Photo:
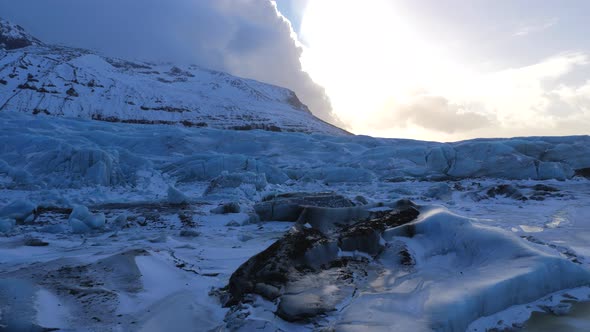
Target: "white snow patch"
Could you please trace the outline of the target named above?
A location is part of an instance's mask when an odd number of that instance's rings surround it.
[[[67,329],[69,326],[68,322],[70,317],[70,313],[66,305],[55,295],[46,289],[41,288],[37,291],[35,303],[35,307],[37,314],[36,320],[38,325],[50,328],[54,328]]]

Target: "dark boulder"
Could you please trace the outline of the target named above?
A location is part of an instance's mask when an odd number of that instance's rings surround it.
[[[49,244],[49,243],[37,238],[26,238],[24,242],[24,244],[25,246],[38,247],[48,246]]]
[[[560,190],[556,188],[548,185],[541,184],[537,184],[532,187],[533,190],[541,192],[557,192]]]
[[[218,214],[222,214],[239,213],[241,212],[241,208],[238,202],[230,202],[229,203],[225,203],[211,210],[211,213]]]
[[[387,229],[399,226],[404,225],[416,219],[420,212],[414,207],[410,206],[400,211],[389,211],[375,214],[370,220],[351,225],[340,232],[338,241],[343,251],[359,251],[364,252],[372,256],[379,254],[383,248],[380,242],[381,234]]]
[[[512,185],[508,184],[501,184],[488,189],[486,193],[489,198],[504,197],[522,201],[528,200],[528,198],[523,195],[517,188]]]
[[[564,196],[560,191],[559,189],[548,185],[542,184],[538,184],[533,186],[530,188],[534,191],[533,192],[529,197],[529,199],[533,200],[542,201],[546,199],[548,197],[562,197]]]
[[[305,253],[315,245],[329,241],[323,234],[316,230],[306,228],[302,230],[293,230],[270,246],[265,250],[251,258],[237,269],[230,278],[228,286],[229,297],[225,304],[227,306],[236,304],[242,299],[245,294],[253,293],[267,286],[280,289],[301,270],[309,268],[304,259]],[[261,292],[262,296],[268,295],[267,292]]]

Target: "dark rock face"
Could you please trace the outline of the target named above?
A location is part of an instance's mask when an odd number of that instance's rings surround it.
[[[557,188],[543,184],[538,184],[530,186],[521,185],[517,186],[509,184],[502,184],[490,187],[479,192],[471,192],[467,194],[475,201],[479,201],[487,199],[503,197],[520,201],[534,200],[541,201],[551,197],[562,197],[565,195]]]
[[[358,225],[359,222],[368,221],[375,219],[387,218],[387,215],[392,211],[399,211],[411,208],[418,208],[415,204],[408,200],[400,200],[390,207],[382,204],[335,208],[310,206],[305,207],[297,221],[299,225],[308,225],[313,228],[318,230],[325,234],[330,234],[341,231],[350,227]],[[393,227],[397,225],[387,225]],[[377,227],[375,224],[370,226]],[[375,208],[378,210],[370,210]]]
[[[575,171],[575,175],[577,176],[584,177],[590,179],[590,167],[586,168],[578,169]]]
[[[23,48],[31,45],[30,41],[26,39],[16,39],[8,38],[4,36],[0,36],[0,45],[3,45],[3,48],[10,50],[13,49]]]
[[[78,97],[79,95],[77,91],[72,87],[70,88],[66,91],[66,94],[71,97]]]
[[[532,187],[535,191],[546,192],[557,192],[560,190],[556,188],[548,185],[541,184],[537,184]]]
[[[185,229],[180,231],[179,236],[184,237],[190,237],[188,238],[196,237],[200,235],[200,232],[190,229]]]
[[[307,106],[301,102],[297,96],[294,92],[291,92],[290,95],[287,100],[288,103],[298,109],[306,112],[311,113]]]
[[[419,211],[413,203],[408,201],[401,201],[389,210],[376,212],[369,211],[368,216],[362,220],[354,220],[349,223],[321,229],[313,226],[303,220],[299,220],[296,226],[287,234],[262,252],[252,257],[232,274],[228,285],[225,306],[232,306],[248,301],[249,294],[257,294],[269,300],[278,302],[277,315],[288,321],[301,321],[334,310],[336,305],[354,292],[354,275],[363,274],[369,261],[369,257],[376,257],[382,252],[383,246],[381,236],[384,230],[410,223],[418,217]],[[411,265],[414,260],[409,252],[400,250],[399,261],[405,265]],[[324,208],[327,212],[324,216],[329,223],[330,213],[338,214],[343,208]],[[341,257],[340,252],[363,252],[357,257],[353,255]]]
[[[291,193],[281,194],[265,198],[263,201],[255,205],[254,208],[262,221],[294,221],[298,220],[305,207],[309,206],[334,208],[351,207],[356,206],[353,202],[346,198],[333,192],[311,193],[299,192],[301,193]]]
[[[537,184],[530,188],[534,191],[533,192],[529,197],[529,199],[533,200],[542,201],[546,199],[548,197],[561,197],[565,196],[560,192],[560,190],[554,187],[542,184]]]
[[[25,239],[24,244],[25,246],[38,247],[47,246],[50,244],[38,238],[27,238],[28,239]]]
[[[389,211],[382,213],[378,213],[369,220],[355,224],[342,230],[339,235],[338,241],[341,249],[345,251],[358,251],[365,252],[372,256],[379,254],[383,248],[380,242],[381,234],[387,229],[407,224],[417,218],[419,214],[418,210],[413,206],[408,206],[398,211]]]
[[[517,188],[511,185],[507,184],[503,184],[501,185],[495,186],[487,190],[487,194],[490,198],[494,198],[498,196],[501,196],[517,200],[526,201],[528,198],[523,195]]]

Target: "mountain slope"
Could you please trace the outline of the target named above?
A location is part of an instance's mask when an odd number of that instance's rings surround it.
[[[106,57],[84,50],[43,44],[19,27],[2,20],[0,24],[0,104],[0,111],[17,111],[35,114],[87,118],[106,121],[140,123],[180,123],[186,126],[207,126],[216,128],[245,130],[258,129],[339,135],[347,132],[316,118],[291,90],[251,80],[235,77],[225,73],[209,70],[196,66],[179,66],[128,61]]]
[[[7,49],[16,49],[26,47],[32,45],[39,45],[43,44],[40,41],[29,34],[21,27],[12,23],[7,21],[0,18],[0,49],[4,48]]]

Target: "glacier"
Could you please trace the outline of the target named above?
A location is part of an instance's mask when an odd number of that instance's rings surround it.
[[[576,171],[585,169],[590,163],[590,137],[542,137],[477,140],[453,143],[441,143],[349,136],[328,136],[319,134],[289,133],[268,133],[264,131],[237,132],[207,128],[194,128],[160,125],[137,125],[97,122],[12,113],[3,113],[1,138],[4,143],[0,149],[0,173],[4,177],[3,186],[14,188],[79,188],[90,185],[121,187],[136,185],[142,176],[138,170],[174,179],[180,183],[208,181],[225,173],[249,172],[261,175],[271,184],[287,184],[291,181],[306,182],[322,182],[328,184],[391,182],[411,180],[457,180],[471,178],[494,178],[512,180],[563,180],[575,178]],[[543,146],[544,150],[541,154],[535,150],[537,146]]]
[[[590,301],[589,255],[590,182],[577,171],[588,167],[588,137],[541,137],[477,140],[448,143],[258,130],[242,131],[154,124],[129,124],[3,111],[0,123],[0,227],[0,280],[7,286],[0,294],[0,324],[21,329],[38,326],[67,329],[156,331],[169,324],[181,329],[193,326],[222,330],[307,330],[311,329],[360,330],[471,331],[522,326],[535,311],[570,310],[569,301]],[[224,308],[228,282],[240,268],[298,229],[307,232],[320,230],[320,242],[341,237],[343,242],[312,247],[305,256],[306,268],[289,270],[284,283],[261,284],[244,293],[244,297]],[[382,218],[399,207],[397,199],[410,199],[419,205],[420,216],[407,225],[371,226],[372,232],[364,234],[362,221],[370,217]],[[27,290],[9,300],[14,281]],[[28,314],[16,317],[14,309]],[[164,288],[158,280],[168,280]],[[311,305],[319,309],[305,311]]]

